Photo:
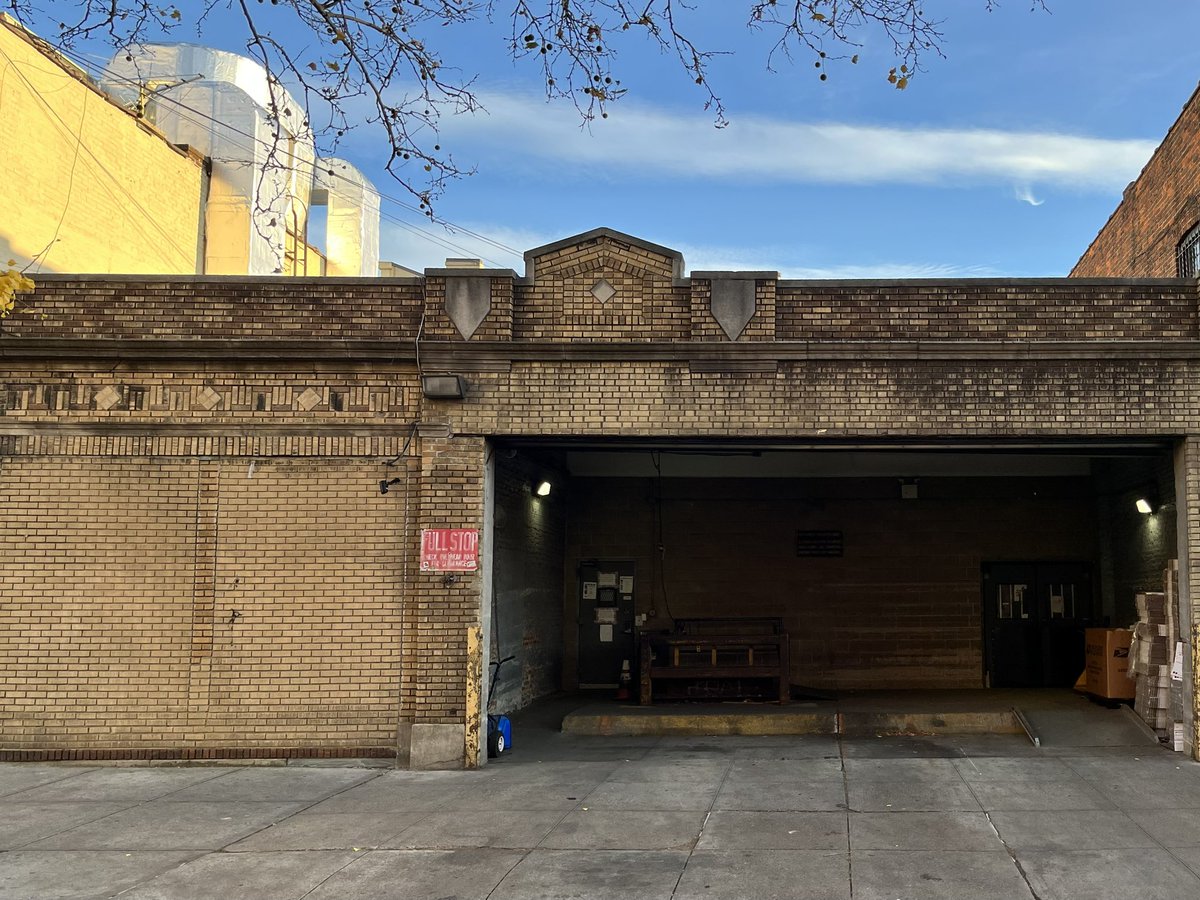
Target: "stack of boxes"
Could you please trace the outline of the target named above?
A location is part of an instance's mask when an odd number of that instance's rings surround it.
[[[1182,676],[1172,678],[1172,664],[1180,653],[1178,646],[1178,561],[1172,560],[1164,573],[1165,592],[1138,593],[1135,597],[1139,621],[1134,627],[1130,655],[1130,671],[1136,681],[1134,711],[1155,730],[1161,740],[1182,750],[1183,694]]]

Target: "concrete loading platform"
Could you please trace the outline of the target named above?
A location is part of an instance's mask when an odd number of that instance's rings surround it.
[[[1035,745],[1084,746],[1122,746],[1157,744],[1154,734],[1127,706],[1106,706],[1072,690],[992,690],[867,691],[845,692],[835,700],[800,701],[785,705],[770,703],[665,703],[647,706],[609,700],[582,700],[580,706],[563,716],[562,732],[579,735],[745,735],[840,734],[852,736],[943,734],[1026,734]]]

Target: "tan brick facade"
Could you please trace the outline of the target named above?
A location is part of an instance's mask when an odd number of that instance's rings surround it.
[[[6,539],[0,549],[4,572],[0,654],[4,659],[5,746],[129,750],[281,747],[385,751],[393,745],[400,698],[400,576],[392,565],[362,566],[362,554],[392,559],[403,548],[401,515],[371,492],[378,464],[353,458],[176,456],[165,446],[157,456],[42,455],[5,458],[0,496]]]
[[[736,341],[728,340],[710,309],[713,273],[686,279],[677,253],[602,229],[530,254],[526,280],[498,270],[430,271],[426,280],[45,279],[0,335],[0,519],[7,537],[0,551],[0,648],[15,663],[2,671],[0,751],[166,755],[414,752],[419,732],[470,747],[467,634],[482,621],[484,575],[420,573],[417,548],[421,528],[487,528],[489,437],[774,439],[812,443],[875,440],[1178,438],[1200,436],[1200,313],[1195,283],[1179,281],[786,282],[755,272],[754,314]],[[448,278],[486,277],[492,305],[469,340],[463,340],[445,302]],[[418,376],[420,372],[464,374],[469,388],[463,401],[423,399]],[[616,291],[603,303],[591,291],[601,278]],[[1189,523],[1186,540],[1200,559],[1200,537]],[[377,483],[399,478],[384,496]]]

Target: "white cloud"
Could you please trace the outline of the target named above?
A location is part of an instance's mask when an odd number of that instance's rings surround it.
[[[517,94],[482,96],[487,113],[445,119],[441,129],[463,143],[478,140],[480,148],[466,151],[511,159],[540,159],[587,166],[577,177],[602,177],[606,171],[628,176],[735,179],[759,183],[928,184],[996,182],[1051,185],[1083,189],[1120,190],[1140,169],[1155,148],[1154,141],[1109,139],[1065,134],[971,129],[902,128],[838,123],[806,123],[763,117],[744,116],[719,130],[704,116],[683,116],[645,106],[620,104],[609,117],[583,130],[573,109]]]
[[[1030,186],[1026,185],[1015,185],[1014,190],[1015,198],[1028,204],[1035,207],[1040,206],[1045,202],[1044,199],[1039,199],[1035,197]]]
[[[835,264],[816,266],[806,264],[793,249],[781,247],[751,247],[688,245],[675,246],[684,256],[688,271],[778,271],[782,279],[885,279],[930,278],[991,277],[1003,274],[991,268],[979,266],[967,267],[936,263],[886,262]]]
[[[825,267],[784,267],[780,277],[787,279],[936,279],[1005,277],[1004,273],[989,267],[975,266],[968,267],[945,264],[886,262],[866,265],[851,264]]]
[[[687,271],[723,270],[776,271],[785,279],[862,279],[988,277],[1004,274],[986,267],[965,267],[932,263],[893,262],[812,266],[799,261],[795,248],[766,246],[698,245],[676,243],[674,247],[683,254]],[[495,225],[470,223],[470,230],[520,251],[516,254],[507,253],[464,233],[447,233],[441,227],[424,223],[409,230],[391,222],[383,222],[381,234],[381,257],[418,270],[441,266],[446,256],[464,256],[482,258],[490,265],[513,268],[519,275],[524,273],[523,251],[569,236]],[[453,248],[440,245],[434,239],[453,243]]]

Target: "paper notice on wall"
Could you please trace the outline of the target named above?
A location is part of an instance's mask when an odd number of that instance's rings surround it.
[[[615,607],[597,607],[595,610],[595,621],[599,624],[605,624],[612,625],[616,623],[616,615],[617,611]]]
[[[594,600],[597,596],[597,582],[583,582],[583,599],[588,600]]]
[[[613,624],[599,624],[599,643],[611,643],[613,640]]]
[[[598,578],[598,583],[600,588],[611,588],[615,589],[617,586],[618,573],[599,573]]]
[[[1051,595],[1050,600],[1050,613],[1052,618],[1062,618],[1064,614],[1064,597],[1061,595]]]
[[[633,590],[634,580],[633,576],[621,576],[620,579],[619,591],[623,594],[632,594]]]
[[[1183,666],[1184,642],[1177,642],[1173,661],[1170,673],[1172,681],[1182,682],[1183,678]]]

